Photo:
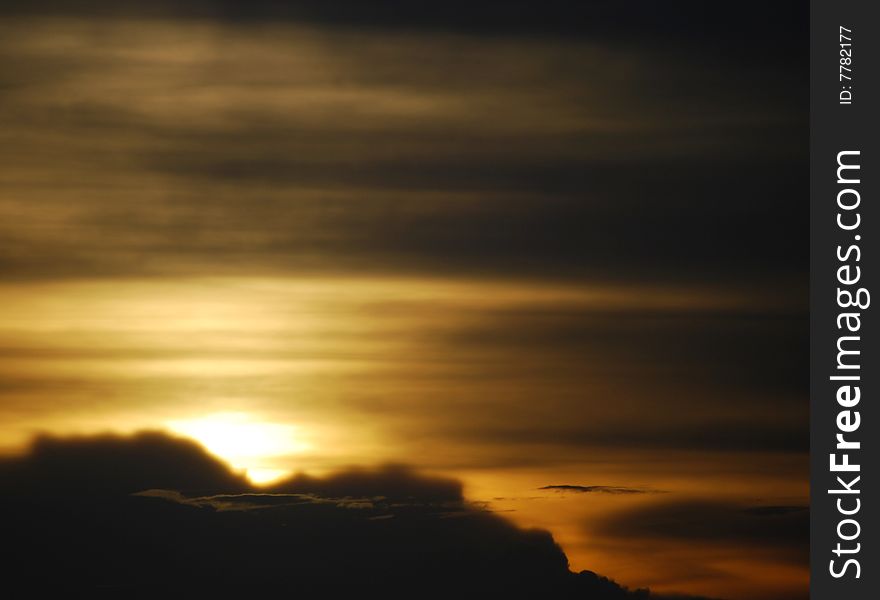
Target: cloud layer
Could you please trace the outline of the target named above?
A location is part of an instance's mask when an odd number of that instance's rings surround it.
[[[250,11],[228,2],[204,3],[208,17],[184,18],[173,9],[163,17],[138,19],[137,2],[128,14],[80,18],[67,14],[19,15],[4,25],[0,49],[12,59],[1,74],[3,127],[2,181],[9,193],[0,204],[0,263],[8,277],[31,278],[188,274],[416,273],[573,278],[736,281],[768,284],[799,279],[807,261],[806,213],[799,209],[806,179],[806,62],[801,59],[796,12],[763,6],[760,25],[742,8],[714,13],[697,4],[623,11],[612,3],[561,3],[557,10],[491,2],[428,8],[404,8],[397,1],[358,9],[359,3],[257,3]],[[763,41],[774,40],[772,53],[751,54]],[[298,18],[277,18],[272,11],[286,5]],[[559,25],[579,35],[552,35]],[[98,16],[112,3],[96,2]]]
[[[261,493],[247,492],[245,483],[190,441],[144,432],[129,438],[106,436],[90,438],[37,440],[28,454],[0,464],[0,504],[5,515],[15,515],[4,529],[3,553],[9,581],[27,582],[32,590],[61,585],[67,590],[113,589],[118,593],[225,594],[262,591],[380,594],[408,598],[441,592],[459,595],[490,592],[518,597],[537,593],[599,599],[649,598],[647,591],[631,592],[591,572],[570,573],[565,555],[547,532],[519,529],[502,518],[464,503],[457,482],[421,477],[402,467],[351,471],[319,479],[300,476]],[[179,490],[240,492],[197,497]]]

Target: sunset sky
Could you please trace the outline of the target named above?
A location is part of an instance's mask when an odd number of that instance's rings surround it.
[[[35,433],[84,434],[160,429],[193,438],[259,484],[301,471],[320,475],[353,465],[403,464],[463,481],[465,495],[522,525],[546,528],[561,543],[574,570],[591,569],[629,586],[741,599],[806,598],[806,533],[788,525],[807,506],[807,10],[798,3],[761,3],[761,20],[742,3],[710,11],[698,3],[453,2],[400,4],[385,2],[235,2],[153,3],[12,2],[0,19],[0,447],[15,455]]]

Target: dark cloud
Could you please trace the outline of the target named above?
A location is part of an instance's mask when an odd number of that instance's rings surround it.
[[[574,372],[583,373],[584,369],[596,369],[607,380],[637,364],[652,371],[644,376],[654,388],[681,385],[682,381],[695,382],[720,390],[700,402],[725,404],[727,394],[742,394],[741,404],[766,402],[765,395],[772,392],[778,400],[800,408],[807,393],[808,329],[799,289],[793,289],[776,299],[780,305],[761,308],[754,306],[733,307],[726,309],[695,303],[682,308],[661,310],[606,307],[597,309],[532,307],[522,310],[498,310],[484,313],[479,321],[459,330],[450,332],[450,342],[473,348],[542,349],[541,355],[563,376],[566,365]]]
[[[805,422],[793,421],[790,416],[781,412],[777,416],[757,415],[752,418],[734,417],[723,419],[703,415],[695,419],[684,416],[678,421],[671,419],[645,419],[635,416],[629,420],[606,421],[595,425],[585,418],[583,424],[578,427],[566,426],[563,420],[536,422],[529,426],[486,424],[480,429],[461,427],[442,432],[451,437],[485,443],[503,441],[509,444],[531,444],[575,448],[592,448],[642,450],[681,450],[705,452],[778,453],[796,453],[805,456],[809,446],[809,437]]]
[[[757,506],[744,509],[746,513],[761,516],[773,516],[799,514],[803,514],[809,511],[809,508],[804,506]]]
[[[14,58],[0,76],[9,153],[3,155],[4,176],[17,190],[0,215],[16,227],[0,228],[0,265],[11,278],[202,273],[417,273],[671,281],[730,281],[758,286],[806,280],[808,219],[800,201],[807,194],[807,46],[782,42],[806,34],[801,10],[762,4],[758,20],[743,6],[715,11],[701,3],[645,4],[624,9],[617,3],[558,3],[551,9],[530,3],[441,3],[207,2],[213,14],[273,14],[290,9],[297,19],[271,19],[267,30],[228,20],[152,19],[29,21],[27,38],[3,35],[2,50]],[[550,23],[584,30],[575,38],[450,36],[445,31],[555,30]],[[643,43],[694,46],[687,52],[663,53],[645,50]],[[732,64],[707,58],[721,46],[740,50]],[[793,61],[784,68],[769,63],[782,55]],[[119,14],[139,14],[133,2]]]
[[[5,460],[0,471],[0,508],[7,517],[2,553],[8,581],[27,581],[30,589],[113,589],[123,594],[147,590],[172,596],[198,594],[227,595],[249,591],[320,591],[325,594],[381,592],[390,597],[412,597],[438,593],[491,593],[521,597],[535,593],[598,599],[629,599],[654,597],[646,591],[631,592],[592,572],[571,573],[564,554],[547,532],[520,529],[498,516],[462,503],[458,483],[422,477],[400,466],[371,470],[355,470],[321,479],[298,476],[275,489],[319,490],[348,496],[373,497],[376,501],[325,498],[315,494],[246,491],[195,497],[174,489],[147,489],[169,483],[183,489],[240,488],[245,484],[193,443],[149,432],[128,438],[114,437],[39,440],[25,456]],[[430,502],[391,502],[393,496],[447,501],[442,507]]]
[[[396,500],[416,500],[424,502],[463,502],[462,485],[457,480],[417,475],[405,465],[387,465],[377,469],[354,468],[321,478],[300,474],[268,487],[267,491],[279,493],[289,493],[312,494],[325,497],[351,497],[382,498]]]
[[[621,487],[615,486],[593,485],[587,486],[581,485],[561,484],[556,485],[550,485],[544,486],[538,489],[545,490],[551,490],[563,492],[592,493],[598,493],[616,495],[642,494],[651,493],[657,493],[660,491],[643,488]]]
[[[604,520],[598,529],[601,534],[614,538],[657,539],[689,541],[717,544],[723,547],[743,545],[755,548],[775,548],[783,550],[800,562],[805,562],[809,546],[809,511],[807,507],[797,506],[750,506],[721,501],[678,500],[647,505],[622,511]]]
[[[659,40],[668,43],[699,43],[708,49],[732,51],[733,40],[777,39],[776,50],[768,59],[777,60],[791,51],[791,42],[807,43],[805,37],[792,34],[794,21],[803,28],[806,18],[801,4],[795,0],[781,0],[766,7],[754,1],[741,2],[735,7],[688,0],[660,4],[646,0],[635,0],[624,7],[613,0],[547,0],[539,4],[526,0],[450,0],[440,3],[413,3],[402,0],[377,0],[367,3],[349,0],[198,0],[182,3],[160,0],[146,4],[130,0],[10,0],[3,5],[11,13],[61,13],[142,16],[168,15],[237,20],[295,19],[332,26],[386,29],[406,29],[484,34],[578,36],[585,35],[641,42]],[[752,44],[738,43],[738,53],[759,52]],[[751,9],[763,6],[762,19],[753,19]]]
[[[232,473],[199,445],[186,439],[172,437],[158,432],[143,432],[130,437],[110,434],[100,436],[64,437],[43,436],[36,439],[25,457],[0,462],[0,470],[5,492],[25,496],[37,494],[56,495],[61,499],[69,495],[80,496],[126,494],[152,488],[174,489],[185,493],[232,492],[246,491],[249,487],[245,479]]]

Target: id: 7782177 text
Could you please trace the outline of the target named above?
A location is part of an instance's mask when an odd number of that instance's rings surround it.
[[[853,47],[852,30],[841,25],[839,28],[839,81],[840,85],[839,96],[839,104],[844,105],[848,105],[852,104],[853,98],[853,64],[852,51]]]

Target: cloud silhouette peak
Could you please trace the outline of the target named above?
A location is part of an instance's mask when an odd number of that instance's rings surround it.
[[[348,469],[322,478],[299,474],[268,488],[257,489],[194,442],[156,432],[143,432],[130,436],[106,435],[73,438],[39,437],[26,454],[0,461],[0,510],[10,517],[1,554],[10,578],[39,589],[43,582],[69,590],[111,588],[121,593],[152,591],[171,597],[197,594],[223,597],[248,591],[317,592],[330,597],[355,593],[381,593],[389,597],[422,597],[429,595],[532,597],[558,595],[600,600],[656,597],[646,590],[631,591],[592,572],[571,573],[565,554],[547,531],[521,529],[502,517],[466,502],[459,481],[422,475],[403,465]]]

